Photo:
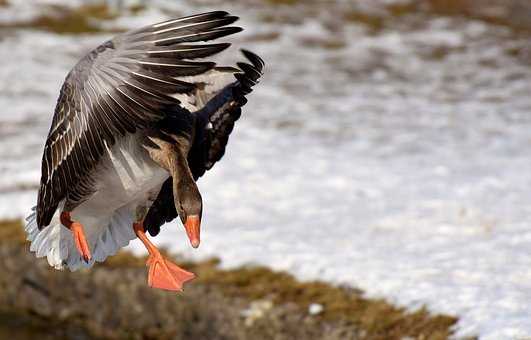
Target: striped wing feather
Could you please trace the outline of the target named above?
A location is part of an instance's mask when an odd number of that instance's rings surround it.
[[[240,31],[239,27],[226,26],[236,21],[237,17],[231,16],[224,12],[218,11],[167,21],[122,34],[103,44],[81,59],[68,75],[62,87],[43,155],[41,184],[39,190],[37,208],[37,222],[40,229],[49,224],[60,202],[66,199],[67,204],[79,204],[94,191],[94,186],[90,174],[107,148],[113,145],[117,138],[154,124],[169,114],[180,114],[174,107],[185,109],[178,98],[178,94],[195,93],[197,84],[177,79],[183,77],[197,76],[214,69],[215,63],[191,60],[210,56],[227,48],[229,44],[200,44],[196,42],[212,40]]]

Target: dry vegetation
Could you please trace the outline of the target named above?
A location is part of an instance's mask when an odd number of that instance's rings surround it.
[[[85,5],[79,7],[49,6],[43,8],[43,13],[29,21],[13,22],[0,24],[0,28],[11,28],[38,29],[60,34],[69,34],[96,33],[104,31],[100,25],[102,21],[114,19],[117,15],[110,10],[107,5],[99,4]]]
[[[375,4],[375,11],[369,11],[353,6],[337,6],[341,17],[347,22],[355,22],[363,24],[373,33],[392,25],[393,21],[407,15],[426,14],[450,16],[460,16],[478,19],[497,24],[511,27],[517,31],[526,31],[531,30],[531,20],[527,14],[531,11],[531,3],[525,0],[413,0],[404,2],[391,3],[384,6]],[[103,4],[91,4],[78,7],[71,7],[54,5],[42,7],[42,14],[28,21],[0,24],[0,28],[23,28],[40,29],[62,34],[94,33],[106,31],[101,25],[102,21],[115,19],[119,13],[113,11],[107,6]],[[288,0],[260,0],[269,7],[264,8],[263,21],[274,21],[300,23],[306,18],[320,15],[323,9],[323,3],[316,1]],[[139,14],[146,9],[144,5],[135,5],[124,9],[124,13]],[[0,6],[5,6],[9,4],[7,0],[0,0]],[[291,12],[285,13],[287,7],[292,8],[297,15]],[[328,10],[335,10],[327,5]]]
[[[396,16],[415,13],[425,13],[438,15],[463,17],[477,19],[494,24],[506,26],[515,31],[527,31],[531,30],[531,18],[529,14],[531,10],[531,3],[526,0],[414,0],[408,3],[388,6],[388,9],[391,14]]]
[[[294,5],[301,2],[299,1],[301,0],[264,0],[268,3],[274,5]]]
[[[213,260],[197,263],[181,263],[182,266],[198,274],[198,278],[187,286],[185,293],[177,294],[153,290],[146,287],[146,271],[143,259],[123,252],[91,270],[73,273],[49,269],[45,260],[37,260],[29,253],[20,222],[0,222],[0,335],[15,333],[20,340],[26,335],[58,337],[129,339],[155,338],[160,339],[307,339],[400,339],[406,337],[414,339],[447,339],[456,321],[454,317],[429,314],[425,309],[410,313],[384,301],[365,298],[360,291],[349,288],[335,287],[322,282],[299,282],[287,273],[275,272],[263,267],[245,267],[225,271],[218,267],[219,261]],[[309,315],[308,306],[312,303],[320,304],[325,308],[319,315]]]
[[[517,32],[523,31],[527,32],[531,30],[531,18],[529,14],[531,10],[531,3],[527,0],[414,0],[385,4],[378,2],[372,6],[358,6],[362,1],[353,2],[349,5],[342,5],[330,6],[330,4],[317,1],[285,0],[261,0],[270,5],[269,10],[273,11],[263,17],[267,21],[277,21],[298,23],[309,17],[319,16],[325,8],[329,11],[337,11],[338,17],[342,17],[345,22],[355,22],[366,26],[370,32],[377,32],[385,28],[392,28],[395,21],[407,16],[422,15],[449,16],[471,18],[509,27]],[[285,5],[289,5],[295,9],[295,12],[303,15],[285,17]],[[276,7],[273,5],[281,5]]]

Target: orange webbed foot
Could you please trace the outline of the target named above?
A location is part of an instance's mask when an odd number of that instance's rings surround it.
[[[151,287],[165,290],[176,291],[182,291],[183,284],[188,281],[192,280],[195,276],[194,274],[183,269],[165,258],[160,253],[149,256],[147,263],[149,265],[148,284]]]
[[[75,243],[76,246],[80,254],[84,260],[84,261],[88,263],[91,259],[91,253],[81,224],[76,222],[74,222],[71,227],[71,229]]]
[[[82,224],[78,222],[72,221],[70,214],[70,212],[62,212],[60,217],[61,223],[71,231],[77,250],[87,264],[91,259],[91,254],[89,246],[85,236]]]

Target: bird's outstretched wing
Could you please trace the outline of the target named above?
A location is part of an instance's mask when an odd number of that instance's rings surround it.
[[[235,123],[241,115],[241,109],[247,102],[246,96],[252,91],[252,87],[257,84],[265,65],[262,59],[250,51],[241,50],[250,63],[237,62],[238,69],[236,73],[232,69],[226,68],[214,69],[202,75],[202,77],[212,74],[213,82],[204,86],[204,90],[198,95],[205,103],[197,113],[199,125],[196,132],[196,136],[189,162],[194,178],[198,178],[215,165],[224,155],[229,136],[234,128]],[[227,74],[232,75],[236,80],[222,87],[223,81],[227,79]]]
[[[120,35],[98,47],[82,59],[68,75],[61,90],[51,128],[45,145],[42,163],[42,174],[37,203],[37,221],[39,228],[49,225],[60,201],[80,202],[94,190],[90,174],[106,149],[121,136],[146,127],[164,118],[170,112],[177,112],[176,107],[186,111],[186,106],[178,100],[179,95],[196,92],[196,85],[178,79],[179,77],[198,76],[213,69],[216,63],[189,61],[193,59],[207,57],[226,49],[230,44],[195,44],[200,41],[207,41],[238,32],[241,28],[228,26],[238,19],[225,12],[217,11],[162,22]]]
[[[197,117],[195,138],[192,148],[189,153],[188,162],[193,175],[196,180],[204,174],[206,170],[211,169],[215,163],[221,159],[224,154],[228,138],[241,114],[241,108],[248,100],[244,97],[251,92],[261,76],[265,65],[262,59],[252,52],[242,50],[244,55],[250,63],[237,63],[238,68],[215,68],[198,76],[179,78],[183,80],[198,85],[192,96],[188,97],[190,105],[194,105],[197,109],[195,113]],[[172,188],[172,178],[170,177],[163,185],[161,190],[145,218],[144,225],[152,236],[158,235],[161,225],[176,218],[177,214],[175,209]]]

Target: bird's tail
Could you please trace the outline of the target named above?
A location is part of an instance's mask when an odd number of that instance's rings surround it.
[[[37,225],[36,216],[36,208],[34,207],[31,214],[26,219],[26,223],[25,230],[27,234],[27,240],[30,241],[30,251],[34,252],[37,258],[46,257],[49,264],[53,268],[61,270],[67,268],[73,271],[83,268],[89,268],[93,266],[95,262],[102,262],[109,256],[115,255],[121,248],[127,246],[130,240],[136,238],[132,226],[132,217],[129,211],[124,209],[117,210],[109,220],[102,224],[105,227],[97,228],[84,228],[92,255],[92,259],[88,263],[83,260],[76,247],[70,230],[63,226],[60,222],[57,213],[52,219],[50,225],[40,230]]]

